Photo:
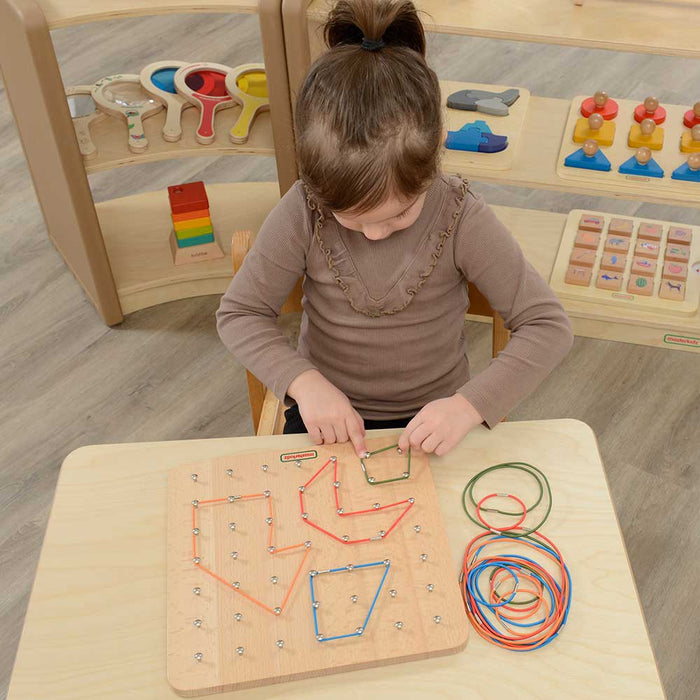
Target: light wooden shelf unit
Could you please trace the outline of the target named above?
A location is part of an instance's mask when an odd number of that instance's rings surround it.
[[[296,179],[291,109],[280,0],[209,0],[205,2],[178,0],[0,0],[0,61],[4,81],[49,236],[107,325],[120,323],[125,312],[182,296],[212,293],[212,279],[221,274],[217,264],[193,265],[187,274],[164,262],[163,253],[170,255],[166,236],[163,251],[152,246],[152,236],[138,219],[143,214],[154,233],[169,225],[169,215],[147,202],[160,202],[165,193],[117,200],[95,206],[86,174],[137,163],[180,157],[248,154],[276,156],[280,192],[285,192]],[[84,23],[138,16],[196,12],[257,13],[259,17],[271,109],[257,120],[248,143],[237,147],[228,141],[228,131],[240,109],[232,108],[217,115],[217,140],[210,146],[199,146],[192,136],[196,109],[183,112],[183,140],[167,144],[160,136],[162,113],[144,121],[150,147],[139,156],[127,151],[125,125],[113,118],[94,124],[92,134],[100,154],[85,166],[78,148],[49,29]],[[243,213],[233,219],[234,208],[228,203],[219,215],[231,227],[218,229],[222,243],[232,230],[254,220],[258,227],[277,199],[269,196],[248,196],[253,185],[230,186],[231,199]],[[163,219],[156,221],[151,214],[156,210]],[[114,222],[121,223],[121,231],[115,229]]]

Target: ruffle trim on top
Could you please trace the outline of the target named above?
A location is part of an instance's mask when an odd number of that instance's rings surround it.
[[[358,276],[349,253],[343,243],[338,231],[327,227],[322,237],[321,231],[326,221],[325,214],[315,201],[308,187],[304,184],[308,209],[316,212],[313,236],[326,260],[329,269],[354,311],[370,317],[377,317],[396,314],[406,308],[420,291],[434,270],[442,254],[447,239],[453,234],[463,210],[469,185],[468,179],[460,178],[458,190],[448,183],[454,195],[454,207],[450,217],[447,201],[443,206],[443,211],[438,213],[438,217],[450,223],[436,226],[421,242],[415,256],[395,286],[380,301],[371,298],[365,286]]]

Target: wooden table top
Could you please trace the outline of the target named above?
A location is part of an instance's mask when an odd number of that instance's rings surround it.
[[[525,461],[541,467],[551,482],[554,506],[543,531],[560,548],[571,571],[573,600],[568,623],[555,642],[535,652],[515,654],[487,644],[472,629],[466,651],[454,655],[224,694],[220,697],[253,700],[265,698],[356,698],[364,694],[386,698],[430,697],[529,698],[589,698],[601,695],[618,698],[664,698],[616,516],[613,509],[595,437],[587,424],[572,420],[504,422],[491,431],[478,427],[448,456],[430,459],[457,575],[465,545],[478,531],[461,510],[461,492],[468,478],[487,466],[505,461]],[[74,451],[64,460],[9,691],[10,700],[155,699],[178,697],[166,681],[166,518],[167,470],[174,465],[219,455],[270,448],[286,451],[309,445],[305,436],[276,436],[89,446]]]

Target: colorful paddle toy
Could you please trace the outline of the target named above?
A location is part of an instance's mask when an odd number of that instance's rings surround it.
[[[229,137],[233,143],[239,144],[244,143],[248,140],[251,126],[258,113],[269,110],[269,99],[264,64],[246,64],[237,67],[225,77],[225,85],[228,92],[243,108],[235,124],[229,132]]]
[[[174,82],[177,92],[194,105],[200,108],[200,119],[196,134],[196,140],[202,144],[210,144],[215,140],[214,120],[216,111],[232,107],[235,103],[234,99],[226,90],[226,78],[234,69],[220,64],[203,62],[189,65],[181,68],[174,74]]]
[[[193,106],[186,98],[177,93],[174,83],[174,77],[178,69],[191,65],[182,61],[171,60],[173,61],[161,61],[149,64],[141,70],[139,78],[142,86],[150,94],[161,100],[166,106],[167,111],[165,123],[162,130],[163,140],[170,142],[176,142],[182,137],[181,120],[181,114],[184,109]]]
[[[92,88],[92,97],[100,109],[108,114],[126,119],[128,130],[128,145],[130,150],[137,153],[142,152],[149,146],[143,128],[142,120],[158,112],[163,109],[163,104],[144,91],[138,75],[130,74],[120,74],[102,78]]]
[[[89,128],[92,123],[105,119],[107,115],[97,109],[97,106],[91,95],[93,86],[73,86],[65,89],[68,104],[81,154],[86,161],[94,158],[97,154],[97,149],[92,140]]]

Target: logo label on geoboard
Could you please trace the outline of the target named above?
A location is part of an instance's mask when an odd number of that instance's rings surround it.
[[[317,458],[318,454],[316,450],[308,450],[304,451],[285,453],[280,455],[280,461],[284,463],[287,462],[313,459]]]
[[[667,344],[677,345],[700,349],[700,338],[677,335],[669,334],[665,334],[663,340]]]

